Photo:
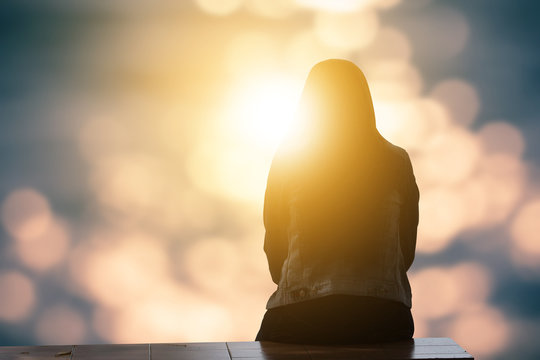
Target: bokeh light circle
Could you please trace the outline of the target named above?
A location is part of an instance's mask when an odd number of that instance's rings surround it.
[[[58,304],[46,308],[39,316],[36,324],[35,331],[37,338],[41,344],[48,345],[54,345],[75,344],[83,342],[87,334],[85,320],[79,311],[70,306],[63,304]]]
[[[442,103],[446,107],[455,123],[465,126],[468,126],[472,124],[478,115],[480,108],[480,99],[477,91],[472,84],[462,79],[448,79],[450,80],[445,80],[436,85],[431,92],[430,96]]]
[[[540,233],[539,229],[540,215],[540,199],[535,199],[528,202],[519,209],[512,222],[510,231],[512,236],[512,239],[516,247],[523,253],[540,259]]]
[[[499,352],[507,346],[511,339],[511,330],[508,325],[508,321],[500,311],[486,306],[481,306],[470,310],[460,314],[452,323],[449,329],[448,335],[469,352],[477,357],[488,356]]]
[[[406,61],[410,60],[412,53],[412,47],[406,35],[401,31],[395,28],[386,26],[381,28],[377,33],[373,42],[363,50],[362,54],[372,61],[383,60]]]
[[[35,238],[43,234],[49,225],[52,216],[50,206],[48,201],[41,193],[34,189],[30,188],[22,188],[11,192],[2,204],[1,215],[3,225],[10,234],[17,239],[22,240]]]
[[[525,141],[522,133],[518,128],[505,121],[494,121],[483,126],[478,133],[482,146],[487,153],[502,153],[511,155],[520,156],[523,154],[525,147]]]
[[[241,259],[239,258],[237,246],[229,240],[214,238],[208,239],[201,239],[192,244],[182,255],[182,263],[187,274],[196,286],[206,291],[224,295],[228,293],[227,289],[234,288],[234,284],[240,276],[240,269]]]
[[[34,284],[28,277],[21,273],[16,271],[7,271],[0,273],[0,320],[10,322],[18,322],[26,319],[31,313],[37,302]]]
[[[22,241],[16,241],[15,247],[15,251],[22,263],[26,266],[35,270],[43,271],[59,264],[66,259],[68,252],[70,241],[69,231],[65,222],[54,219],[43,233],[36,237]]]

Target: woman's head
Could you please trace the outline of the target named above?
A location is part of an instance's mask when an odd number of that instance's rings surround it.
[[[362,71],[351,61],[337,59],[331,59],[317,63],[311,70],[306,80],[299,106],[298,117],[304,131],[311,133],[317,141],[345,141],[349,139],[363,142],[371,138],[375,139],[379,137],[376,127],[373,106],[368,84]]]
[[[373,105],[368,85],[363,73],[354,63],[345,60],[331,59],[317,63],[311,70],[307,78],[300,101],[297,116],[297,123],[292,132],[285,138],[277,152],[274,164],[284,167],[289,174],[296,174],[299,180],[306,178],[315,185],[317,181],[329,176],[338,176],[349,168],[364,169],[376,160],[380,154],[380,145],[385,141],[376,128]]]

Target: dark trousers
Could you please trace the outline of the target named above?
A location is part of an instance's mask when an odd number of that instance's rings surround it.
[[[414,325],[410,309],[399,302],[376,298],[346,295],[331,295],[320,298],[283,306],[267,310],[262,321],[261,327],[255,341],[270,341],[287,343],[310,344],[357,344],[406,340],[411,339],[414,331]]]

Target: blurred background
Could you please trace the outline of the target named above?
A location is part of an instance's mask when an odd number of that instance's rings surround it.
[[[346,58],[363,68],[373,93],[378,127],[386,138],[410,152],[421,193],[417,258],[410,272],[417,337],[434,336],[451,337],[479,359],[537,359],[540,354],[540,226],[540,154],[538,106],[540,95],[537,2],[411,0],[300,0],[72,1],[66,0],[34,1],[1,1],[0,5],[0,208],[0,345],[37,344],[213,341],[253,340],[273,288],[263,251],[262,202],[271,158],[293,115],[307,73],[316,62],[328,58]]]

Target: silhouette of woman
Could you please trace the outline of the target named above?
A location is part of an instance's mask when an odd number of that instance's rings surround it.
[[[273,160],[268,178],[264,207],[264,222],[266,230],[264,245],[272,278],[278,287],[268,300],[266,312],[256,339],[291,343],[348,344],[403,340],[412,338],[414,327],[411,312],[411,290],[406,273],[414,259],[418,219],[419,194],[407,152],[385,140],[376,129],[373,105],[367,82],[361,70],[350,61],[333,59],[317,63],[309,73],[299,105],[300,131],[282,143]]]

